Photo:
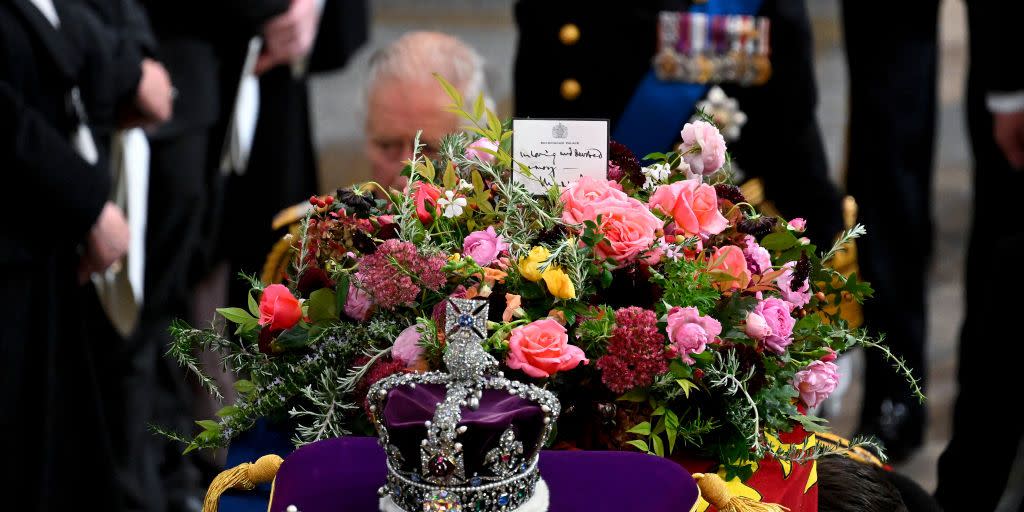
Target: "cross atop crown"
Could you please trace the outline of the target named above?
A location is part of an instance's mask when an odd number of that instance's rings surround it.
[[[450,373],[458,379],[468,379],[479,378],[497,368],[497,361],[483,349],[482,342],[487,338],[487,320],[489,308],[487,301],[467,299],[447,298],[445,330],[447,346],[443,359]]]

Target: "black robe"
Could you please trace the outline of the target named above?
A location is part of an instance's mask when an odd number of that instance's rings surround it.
[[[81,160],[69,144],[69,135],[77,123],[64,100],[86,61],[85,48],[71,36],[77,28],[75,20],[58,1],[57,8],[62,20],[61,31],[56,31],[28,0],[1,0],[0,7],[0,172],[4,184],[0,210],[5,225],[0,232],[0,297],[0,388],[3,392],[0,435],[6,441],[0,479],[5,484],[4,510],[73,510],[83,506],[109,511],[115,498],[110,441],[106,434],[95,370],[96,352],[83,336],[80,295],[83,291],[76,279],[79,248],[109,195],[110,179],[108,173]]]

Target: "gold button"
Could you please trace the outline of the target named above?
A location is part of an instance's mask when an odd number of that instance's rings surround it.
[[[577,25],[570,23],[562,26],[559,33],[559,38],[562,43],[567,46],[575,44],[580,39],[580,31]]]
[[[566,100],[571,101],[576,99],[581,94],[581,85],[577,80],[570,78],[563,81],[560,89],[562,97]]]

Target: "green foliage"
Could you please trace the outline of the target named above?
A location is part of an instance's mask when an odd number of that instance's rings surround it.
[[[691,260],[683,258],[666,262],[660,272],[651,270],[651,282],[661,287],[663,291],[662,302],[659,306],[659,313],[665,314],[669,308],[676,306],[683,307],[696,307],[703,316],[709,314],[722,294],[713,285],[713,278],[708,272],[706,262],[697,259]]]

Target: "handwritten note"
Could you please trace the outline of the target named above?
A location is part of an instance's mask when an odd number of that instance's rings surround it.
[[[542,194],[553,185],[566,186],[578,181],[583,175],[604,179],[607,173],[608,159],[607,153],[609,128],[607,120],[559,120],[537,119],[513,119],[512,155],[514,160],[528,166],[531,175],[527,176],[515,167],[514,179],[525,186],[531,193]]]

